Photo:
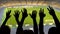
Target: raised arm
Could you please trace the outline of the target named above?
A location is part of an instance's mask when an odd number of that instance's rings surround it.
[[[15,15],[14,15],[18,25],[21,26],[23,26],[24,19],[27,17],[27,11],[24,7],[23,11],[24,9],[24,12],[22,12],[22,18],[20,22],[19,20],[19,16],[20,12],[17,10],[15,11]]]
[[[34,27],[33,25],[34,29],[34,33],[37,34],[38,34],[38,28],[36,20],[37,11],[35,10],[33,10],[32,15],[30,13],[30,15],[33,20]]]
[[[39,30],[40,34],[44,34],[44,30],[43,27],[44,29],[43,23],[44,21],[43,20],[45,16],[44,11],[44,9],[40,8],[39,14],[40,18],[39,26]]]
[[[27,16],[27,11],[24,7],[23,11],[24,9],[24,12],[22,12],[22,18],[20,22],[19,21],[18,19],[19,17],[20,12],[18,11],[15,12],[15,16],[18,26],[16,33],[17,34],[23,34],[23,28],[22,28],[24,20],[28,15]]]
[[[48,9],[49,13],[53,18],[55,22],[56,26],[56,27],[60,27],[59,25],[60,25],[59,21],[57,17],[53,8],[49,6],[50,7],[46,9]]]
[[[19,25],[19,14],[20,14],[19,10],[16,10],[14,15],[18,25]]]
[[[10,9],[7,13],[6,11],[6,17],[2,25],[3,27],[5,25],[7,21],[10,17],[11,10]]]
[[[28,16],[27,11],[25,8],[23,8],[22,17],[20,24],[20,26],[23,26],[24,21],[27,16]]]

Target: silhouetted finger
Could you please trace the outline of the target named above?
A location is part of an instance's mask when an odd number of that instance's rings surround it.
[[[48,7],[47,9],[50,11],[50,9]]]
[[[50,6],[49,7],[50,9],[54,9]]]

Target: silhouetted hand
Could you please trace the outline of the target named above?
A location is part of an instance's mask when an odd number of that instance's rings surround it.
[[[29,14],[33,20],[33,26],[34,30],[33,30],[35,34],[38,34],[38,28],[36,20],[37,11],[35,9],[34,11],[33,9],[32,14],[33,15]]]
[[[49,14],[53,16],[55,15],[55,12],[53,8],[49,6],[49,8],[46,8],[49,10]]]
[[[49,8],[46,8],[49,10],[49,14],[52,15],[52,16],[54,20],[54,22],[59,31],[60,31],[60,23],[57,17],[53,8],[49,6]],[[57,30],[57,32],[58,32],[58,31]]]
[[[5,25],[7,21],[10,17],[11,10],[10,9],[7,13],[6,11],[6,17],[1,27],[4,26],[5,26]]]
[[[18,20],[20,12],[17,10],[16,10],[14,15],[16,19],[17,18]]]
[[[36,19],[36,17],[37,13],[35,9],[34,11],[33,9],[32,14],[33,15],[29,14],[30,15],[32,19]]]
[[[22,18],[26,18],[28,16],[27,11],[24,7],[23,10],[25,12],[22,12]]]
[[[10,16],[11,11],[10,9],[7,13],[6,11],[6,17],[7,19],[11,17]]]
[[[45,9],[40,8],[39,15],[40,17],[44,18],[45,17],[44,10]]]

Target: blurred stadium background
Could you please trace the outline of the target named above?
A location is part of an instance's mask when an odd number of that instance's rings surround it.
[[[28,7],[35,6],[36,7],[36,6],[46,7],[47,8],[47,6],[49,6],[49,5],[52,6],[55,10],[58,11],[58,13],[56,13],[58,18],[60,18],[59,14],[60,15],[60,0],[0,0],[0,26],[2,24],[2,20],[5,19],[5,18],[2,19],[2,17],[5,17],[4,14],[6,12],[6,10],[8,10],[8,8],[18,8],[19,6],[22,7],[22,6],[25,7],[28,6]],[[54,26],[55,27],[55,25],[53,25],[54,23],[48,23],[48,24],[44,24],[44,32],[45,32],[45,34],[47,34],[49,28]],[[13,26],[14,25],[8,24],[8,26],[10,26],[11,27],[11,34],[15,34],[16,30],[17,27],[14,27],[14,26],[18,26],[18,25],[15,25]],[[30,30],[33,30],[33,25],[25,24],[25,26],[23,26],[23,29],[30,29]],[[53,21],[54,22],[54,21],[49,19],[48,21]],[[14,9],[13,9],[14,10]],[[59,19],[60,20],[60,19]],[[47,21],[47,20],[46,20]],[[12,28],[13,27],[13,28]]]
[[[55,7],[59,7],[60,5],[60,0],[0,0],[0,6],[9,6],[20,5],[51,5]]]

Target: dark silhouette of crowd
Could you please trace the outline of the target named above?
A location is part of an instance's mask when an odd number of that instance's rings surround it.
[[[39,29],[36,21],[37,12],[38,11],[34,10],[33,9],[32,14],[28,14],[27,13],[27,9],[25,8],[23,8],[23,12],[21,9],[21,12],[19,11],[20,10],[16,10],[14,16],[18,25],[16,32],[16,34],[46,34],[44,32],[44,27],[43,22],[45,21],[43,21],[45,16],[47,15],[45,14],[44,13],[44,9],[40,8],[39,13],[40,20],[39,25]],[[47,7],[49,8],[47,8],[49,12],[49,14],[53,17],[56,27],[51,27],[48,32],[48,34],[60,34],[60,24],[58,19],[53,8],[49,6]],[[3,23],[0,28],[0,34],[10,34],[11,30],[10,30],[9,26],[6,25],[6,23],[11,16],[11,14],[10,16],[11,10],[10,10],[6,13],[6,17]],[[32,17],[33,23],[33,31],[31,30],[23,30],[23,25],[25,18],[29,15],[30,15],[31,19]],[[22,18],[20,22],[19,20],[19,15],[22,11]],[[38,32],[39,30],[39,33]]]

